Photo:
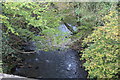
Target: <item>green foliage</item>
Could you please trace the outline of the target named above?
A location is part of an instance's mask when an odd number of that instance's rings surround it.
[[[105,23],[100,19],[105,15],[106,15],[111,8],[111,7],[115,5],[117,3],[103,2],[84,2],[82,3],[76,3],[75,11],[77,20],[77,23],[78,27],[77,25],[78,30],[78,34],[76,34],[76,37],[82,36],[85,37],[92,33],[92,32],[94,28],[95,27],[103,25]]]
[[[8,66],[8,63],[6,62],[9,62],[9,58],[7,61],[6,58],[10,57],[14,57],[9,55],[10,54],[15,53],[15,50],[11,48],[11,46],[7,43],[9,40],[9,38],[6,33],[2,32],[2,39],[1,40],[2,46],[1,50],[2,48],[1,55],[2,61],[2,65],[1,69],[3,73],[7,73],[8,72],[12,69],[15,64]]]
[[[77,23],[76,21],[77,25],[77,34],[76,34],[73,36],[72,37],[73,41],[75,41],[75,43],[73,43],[73,46],[75,46],[74,49],[77,50],[78,50],[78,52],[82,50],[84,47],[82,47],[82,42],[83,42],[82,40],[92,33],[92,32],[95,28],[96,27],[104,25],[104,21],[102,19],[104,15],[105,17],[106,13],[107,15],[109,11],[113,9],[113,7],[115,7],[117,3],[107,2],[86,2],[78,3],[78,2],[74,4],[75,8],[74,6],[76,15]],[[77,42],[76,40],[77,38]]]
[[[46,41],[48,38],[52,41],[50,42],[54,42],[54,40],[52,40],[52,37],[57,34],[59,34],[59,32],[57,28],[55,28],[59,26],[59,23],[61,19],[61,17],[56,14],[55,10],[50,8],[50,3],[31,2],[27,3],[15,2],[16,3],[12,2],[6,2],[1,4],[4,6],[2,6],[3,10],[3,15],[1,15],[3,25],[4,25],[3,27],[3,31],[9,35],[10,36],[12,36],[8,33],[11,33],[17,36],[26,42],[30,41],[29,40],[33,41],[37,41],[41,42],[40,41],[42,42],[40,43],[36,43],[40,45],[37,47],[44,48],[47,47],[48,44],[45,44],[48,42]],[[42,45],[40,44],[44,44],[44,47],[42,47]],[[40,36],[35,36],[35,35],[39,35]]]
[[[119,68],[118,61],[119,52],[120,48],[119,50],[120,43],[119,45],[120,41],[120,35],[118,33],[119,29],[118,28],[118,16],[117,11],[110,11],[109,14],[102,18],[103,21],[105,21],[105,25],[103,26],[97,27],[93,32],[91,35],[84,39],[84,44],[88,44],[88,48],[86,48],[83,52],[84,54],[82,55],[82,59],[84,59],[87,61],[84,64],[84,65],[86,69],[87,71],[88,69],[89,77],[92,78],[96,78],[94,77],[101,78],[115,78],[119,70],[117,69]]]
[[[89,46],[83,52],[82,59],[86,59],[86,63],[83,63],[87,71],[88,69],[89,77],[91,78],[95,77],[100,78],[110,78],[115,77],[115,76],[118,72],[118,67],[119,69],[118,62],[119,42],[119,34],[117,33],[118,29],[117,19],[118,19],[116,11],[111,11],[109,10],[114,10],[116,3],[103,2],[97,3],[99,2],[84,3],[86,2],[80,3],[54,3],[52,4],[56,6],[51,6],[51,2],[23,2],[25,3],[17,2],[3,2],[2,5],[3,14],[1,16],[0,14],[1,19],[0,20],[3,25],[2,32],[3,30],[3,34],[2,45],[3,45],[2,50],[3,57],[9,55],[7,54],[15,53],[15,50],[11,47],[16,47],[12,44],[16,44],[18,46],[22,43],[18,41],[26,42],[31,41],[35,41],[38,48],[39,49],[47,50],[48,49],[52,49],[53,47],[63,43],[67,43],[68,38],[64,38],[67,34],[60,31],[58,28],[62,19],[67,23],[78,26],[77,27],[78,33],[72,36],[73,40],[73,43],[78,37],[77,41],[80,42],[80,47],[81,45],[82,39],[84,39],[83,44]],[[7,69],[4,69],[4,72],[8,72],[8,66],[3,68],[7,68]],[[14,38],[12,38],[13,35],[19,39],[14,40]],[[76,45],[74,46],[78,48],[80,48],[79,46],[77,47]],[[11,67],[9,67],[10,71]],[[87,44],[90,43],[92,44]],[[18,47],[16,48],[19,49]]]
[[[2,34],[1,36],[2,32],[0,29],[0,73],[4,72],[2,70]]]
[[[61,36],[61,32],[58,29],[59,23],[61,19],[61,16],[57,15],[57,13],[54,9],[50,7],[51,5],[51,3],[41,2],[43,3],[37,2],[24,2],[26,3],[20,2],[3,2],[2,5],[2,15],[0,15],[0,23],[2,23],[3,24],[2,29],[3,33],[2,42],[2,52],[3,60],[7,57],[10,55],[8,54],[17,53],[14,51],[22,49],[20,48],[23,42],[27,43],[27,42],[31,41],[35,41],[38,48],[36,49],[48,50],[53,48],[53,45],[60,44],[63,40],[62,41],[63,36]],[[3,72],[7,73],[6,72],[10,71],[13,66],[11,66],[6,63],[8,61],[4,61],[3,64],[4,64],[3,71]],[[59,35],[57,36],[55,38],[55,35]]]

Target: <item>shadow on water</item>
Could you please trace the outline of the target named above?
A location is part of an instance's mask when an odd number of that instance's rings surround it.
[[[88,73],[84,70],[85,69],[80,67],[81,63],[79,60],[79,54],[74,51],[70,49],[66,49],[68,50],[60,51],[50,51],[52,52],[38,51],[37,53],[31,54],[23,54],[19,56],[25,60],[20,64],[18,64],[15,68],[15,72],[14,70],[13,74],[27,77],[34,78],[86,78],[87,74]]]

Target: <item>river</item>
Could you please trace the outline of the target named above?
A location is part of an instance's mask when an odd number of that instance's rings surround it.
[[[34,53],[30,54],[23,54],[19,55],[19,58],[22,58],[22,62],[17,64],[12,70],[13,70],[12,73],[13,74],[26,77],[33,78],[87,78],[87,73],[82,66],[82,62],[80,60],[79,54],[75,51],[69,48],[62,50],[60,49],[52,51],[41,51],[39,50]],[[68,31],[70,35],[70,32],[66,29],[64,25],[61,26],[63,27],[58,27],[63,31]],[[27,51],[28,51],[32,49],[34,50],[34,49],[33,45],[32,47],[30,46],[28,46],[26,47]]]
[[[64,50],[50,51],[49,52],[41,51],[36,52],[38,53],[28,54],[23,54],[20,56],[23,60],[23,62],[19,64],[15,67],[15,72],[14,70],[13,74],[27,77],[34,78],[86,78],[87,74],[88,73],[84,70],[85,69],[81,67],[81,60],[80,62],[78,53],[73,50],[69,49]]]

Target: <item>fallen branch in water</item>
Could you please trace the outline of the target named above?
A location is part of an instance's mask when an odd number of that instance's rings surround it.
[[[37,51],[33,51],[27,52],[19,50],[13,47],[11,46],[13,45],[8,44],[9,42],[7,40],[6,42],[11,48],[17,52],[25,54],[29,54],[34,53]]]
[[[29,54],[34,53],[36,52],[34,51],[27,52],[19,50],[13,47],[10,48],[12,48],[17,52],[25,54]]]

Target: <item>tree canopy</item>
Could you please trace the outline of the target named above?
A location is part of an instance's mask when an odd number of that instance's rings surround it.
[[[11,54],[15,53],[18,51],[24,52],[26,51],[22,50],[22,46],[27,45],[28,42],[35,42],[35,44],[38,48],[36,49],[41,50],[53,50],[58,47],[59,44],[65,44],[63,45],[69,44],[74,49],[81,55],[81,59],[87,61],[83,64],[88,73],[88,77],[91,78],[116,78],[119,72],[118,67],[119,69],[118,61],[119,45],[120,41],[119,40],[120,36],[118,33],[119,30],[118,25],[118,18],[119,12],[118,3],[114,2],[63,2],[23,2],[3,2],[1,3],[2,7],[2,14],[0,14],[2,26],[2,28],[0,31],[2,31],[2,47],[2,51],[3,57],[8,56]],[[68,30],[72,32],[69,37],[66,32],[63,32],[59,30],[59,25],[64,24]],[[76,32],[72,27],[70,26],[75,26],[76,30]],[[7,72],[7,69],[6,71],[3,72]]]

